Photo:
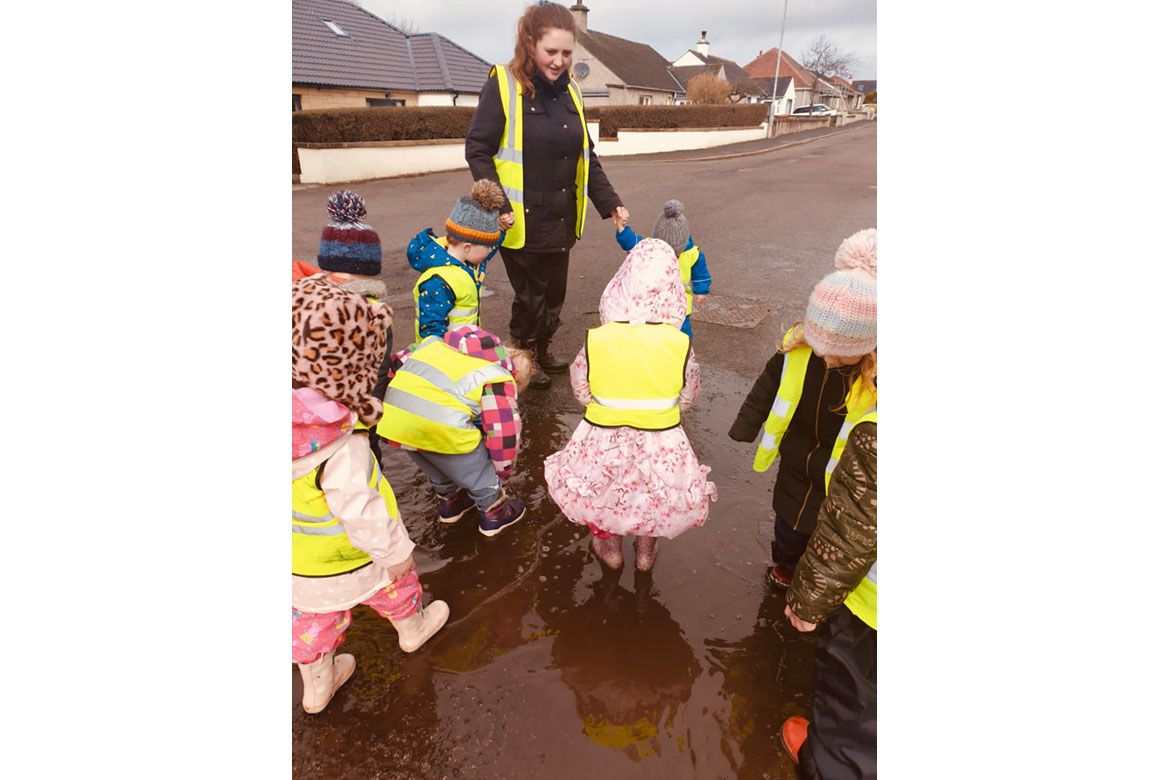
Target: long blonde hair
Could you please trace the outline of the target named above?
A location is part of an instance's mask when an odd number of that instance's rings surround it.
[[[536,70],[536,61],[532,53],[541,37],[550,29],[560,29],[571,33],[576,40],[576,23],[570,11],[564,6],[554,2],[538,3],[528,6],[518,20],[514,56],[508,64],[508,68],[521,85],[525,94],[530,97],[535,96],[535,86],[533,82],[533,74]]]
[[[875,350],[863,356],[859,362],[853,366],[847,381],[851,389],[854,382],[860,380],[862,393],[868,393],[872,397],[876,398],[877,354]],[[792,334],[786,341],[782,335],[777,350],[782,353],[786,353],[798,348],[809,346],[804,337],[803,321],[799,321],[790,329]]]

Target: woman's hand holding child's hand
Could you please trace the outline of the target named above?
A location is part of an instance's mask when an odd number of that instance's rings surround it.
[[[514,213],[509,212],[507,213],[503,213],[498,216],[498,224],[501,230],[507,230],[511,228],[514,223]]]
[[[623,206],[618,206],[613,212],[612,217],[617,230],[622,230],[629,223],[629,211]]]

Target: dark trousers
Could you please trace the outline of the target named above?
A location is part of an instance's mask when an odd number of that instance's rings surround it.
[[[842,605],[817,630],[813,676],[812,709],[807,738],[799,753],[799,776],[805,780],[872,780],[876,779],[877,675],[877,633]]]
[[[791,575],[807,546],[810,536],[795,530],[786,520],[777,514],[774,523],[774,540],[772,544],[772,561]]]
[[[509,328],[511,336],[521,346],[530,348],[546,344],[560,324],[560,312],[566,295],[569,253],[537,253],[501,248],[500,252],[510,282],[515,294]]]

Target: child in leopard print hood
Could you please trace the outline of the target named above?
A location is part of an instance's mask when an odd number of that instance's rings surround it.
[[[378,424],[383,405],[370,395],[385,348],[392,315],[388,307],[342,289],[323,275],[314,275],[292,283],[292,654],[304,681],[303,706],[308,713],[319,713],[355,670],[353,655],[334,655],[351,621],[351,608],[364,603],[394,624],[402,651],[413,652],[441,628],[449,616],[448,606],[439,599],[422,608],[422,590],[412,556],[414,546],[401,520],[393,493],[371,453],[365,429]]]

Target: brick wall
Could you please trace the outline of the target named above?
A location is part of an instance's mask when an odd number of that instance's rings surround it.
[[[320,88],[293,84],[292,94],[300,94],[302,110],[325,108],[366,107],[366,98],[397,98],[405,100],[405,105],[410,106],[418,105],[417,94],[400,92],[387,95],[386,91],[343,88]]]

